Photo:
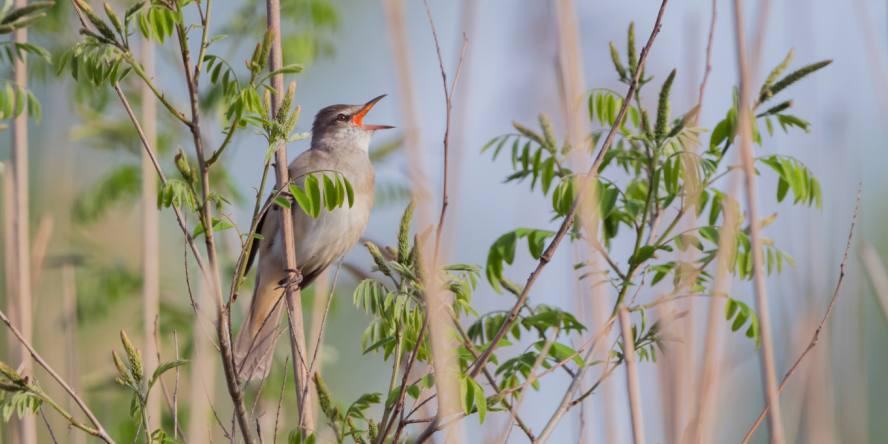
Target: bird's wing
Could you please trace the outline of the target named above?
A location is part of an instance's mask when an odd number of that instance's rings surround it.
[[[291,178],[321,169],[330,169],[332,160],[330,155],[325,152],[318,150],[307,150],[299,155],[289,166],[289,174]],[[264,233],[266,218],[273,213],[271,209],[261,216],[258,222],[256,232],[262,235],[265,239],[254,242],[247,259],[244,276],[248,274],[259,252],[260,248],[266,248],[269,241],[273,240],[277,233],[277,224],[275,223],[273,227],[268,227],[269,233]],[[304,178],[300,178],[295,184],[304,183]]]

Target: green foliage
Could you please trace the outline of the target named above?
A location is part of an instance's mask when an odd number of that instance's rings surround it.
[[[735,89],[732,108],[712,132],[708,150],[698,155],[700,129],[692,126],[699,108],[694,108],[671,122],[669,94],[676,74],[673,69],[661,87],[653,130],[639,98],[635,105],[624,103],[625,98],[610,90],[593,88],[588,94],[589,119],[603,127],[588,136],[589,151],[594,152],[603,134],[616,126],[616,138],[600,165],[596,179],[588,182],[591,188],[571,227],[569,239],[601,244],[605,254],[617,255],[616,260],[608,260],[609,269],[591,268],[579,278],[596,277],[590,285],[610,284],[620,293],[619,306],[641,269],[654,271],[651,285],[657,285],[671,274],[674,288],[667,298],[689,289],[691,295],[702,295],[711,281],[707,267],[718,259],[723,267],[742,279],[753,278],[752,253],[748,224],[728,242],[733,249],[724,257],[717,255],[719,240],[724,236],[723,217],[728,207],[733,207],[731,214],[740,215],[739,204],[716,187],[716,180],[735,167],[723,165],[724,155],[736,138],[740,103]],[[482,148],[482,152],[493,148],[493,159],[511,142],[513,172],[505,182],[532,177],[531,192],[539,179],[543,195],[552,194],[551,214],[556,222],[565,217],[579,194],[583,176],[562,167],[566,159],[563,147],[560,153],[549,121],[540,116],[542,134],[515,122],[516,134],[507,134],[493,139]],[[499,293],[506,278],[506,266],[514,263],[519,238],[527,237],[531,259],[540,259],[553,230],[522,228],[503,234],[493,243],[489,251],[485,273],[492,287]],[[769,155],[757,159],[778,174],[777,201],[782,202],[790,189],[795,203],[822,206],[821,188],[813,173],[799,161],[787,156]],[[792,53],[771,73],[762,88],[762,97],[753,107],[829,63],[823,62],[807,66],[778,80],[791,60]],[[786,131],[795,126],[808,132],[810,124],[785,112],[793,103],[786,101],[759,114],[773,134],[772,118]],[[637,68],[633,25],[628,34],[628,70],[623,67],[615,46],[611,44],[611,57],[619,79],[626,83]],[[766,238],[763,252],[767,273],[781,272],[785,263],[794,264],[792,257]],[[473,338],[491,338],[506,319],[493,315],[483,317],[490,326],[477,323],[469,330]],[[500,368],[501,373],[510,377],[528,371],[535,359],[532,351]],[[631,252],[611,251],[612,241],[619,236],[621,226],[625,226],[636,247]],[[679,220],[690,211],[704,221],[695,228],[676,235],[670,235]],[[684,251],[693,248],[701,251],[702,259],[691,263],[666,257],[675,248]],[[643,346],[657,343],[652,337],[640,336],[637,340],[642,358],[656,359],[654,349],[645,350]],[[662,225],[652,223],[671,208],[675,219]],[[763,139],[752,121],[753,140],[761,146]],[[625,104],[628,119],[617,123],[619,111]],[[630,177],[617,181],[610,179],[617,171]],[[592,264],[580,263],[575,268],[587,268]],[[766,225],[774,219],[754,222]],[[628,271],[619,267],[620,263],[627,263]],[[735,226],[745,223],[742,219],[734,221]],[[642,78],[638,93],[647,79]],[[663,226],[659,233],[650,231]]]
[[[126,202],[130,204],[140,197],[141,189],[142,175],[140,166],[125,165],[114,169],[74,201],[72,209],[72,220],[77,223],[84,224],[96,221],[114,206]]]
[[[729,321],[733,319],[734,321],[731,326],[731,330],[735,332],[742,328],[748,319],[750,323],[745,335],[749,338],[755,339],[755,350],[757,351],[760,345],[761,339],[760,325],[758,316],[749,306],[744,303],[734,299],[728,298],[725,309],[725,319]]]

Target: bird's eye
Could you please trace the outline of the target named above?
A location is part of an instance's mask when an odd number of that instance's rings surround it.
[[[337,120],[340,121],[345,121],[347,120],[347,116],[343,114],[339,114],[337,117]]]

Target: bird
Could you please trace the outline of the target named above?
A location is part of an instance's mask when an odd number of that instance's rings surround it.
[[[323,208],[316,219],[293,205],[293,232],[296,261],[302,276],[299,288],[304,289],[316,279],[332,262],[355,246],[366,228],[374,202],[375,172],[369,157],[369,147],[372,135],[378,130],[395,128],[391,126],[363,124],[363,117],[386,95],[381,95],[362,105],[334,105],[321,109],[315,117],[311,130],[311,146],[289,165],[289,178],[297,177],[313,171],[325,170],[340,173],[350,182],[354,190],[353,206],[345,205],[329,211]],[[284,268],[285,249],[279,234],[280,217],[267,211],[255,230],[261,235],[258,247],[258,260],[254,291],[250,306],[236,338],[232,353],[240,380],[263,379],[268,374],[285,305],[283,284],[289,277]],[[257,248],[253,247],[247,260],[247,272],[255,260]],[[304,177],[294,183],[301,187],[304,183]]]

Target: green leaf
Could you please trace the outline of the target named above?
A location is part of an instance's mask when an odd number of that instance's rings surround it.
[[[487,406],[486,399],[484,395],[484,391],[481,385],[473,379],[471,380],[473,387],[474,397],[476,401],[475,404],[477,407],[480,423],[483,424],[487,413]]]
[[[337,192],[334,184],[328,175],[323,175],[324,200],[324,204],[327,211],[333,211],[336,207],[338,203],[337,200]]]
[[[396,336],[389,336],[378,341],[374,343],[368,347],[363,351],[362,355],[365,355],[370,352],[375,352],[378,348],[388,344],[396,340]]]
[[[155,370],[151,379],[148,385],[148,390],[152,389],[151,388],[163,373],[167,371],[180,366],[188,362],[187,360],[177,360],[173,361],[167,362],[161,365]]]
[[[424,376],[421,380],[421,383],[425,388],[430,389],[435,385],[436,381],[435,375],[432,374]]]
[[[318,179],[314,175],[310,174],[306,178],[304,184],[306,194],[311,198],[312,206],[312,211],[311,215],[316,218],[317,218],[320,213],[322,203],[321,202],[321,192]]]
[[[276,75],[281,74],[299,73],[303,71],[303,66],[298,64],[292,64],[283,67],[270,73],[269,73],[267,77],[272,77]]]
[[[407,387],[407,394],[414,399],[418,398],[420,394],[420,388],[416,385],[415,384]]]
[[[284,196],[278,196],[278,197],[274,199],[274,203],[281,207],[286,209],[290,209],[291,207],[291,202]]]
[[[299,205],[302,210],[307,214],[312,215],[312,202],[308,195],[300,188],[294,184],[289,185],[289,189],[294,198]]]
[[[639,249],[638,254],[630,258],[629,263],[632,264],[639,264],[651,258],[655,252],[655,247],[652,245],[645,245]]]
[[[354,203],[354,192],[353,188],[351,184],[345,176],[342,177],[345,186],[348,202],[349,208],[353,207]]]

